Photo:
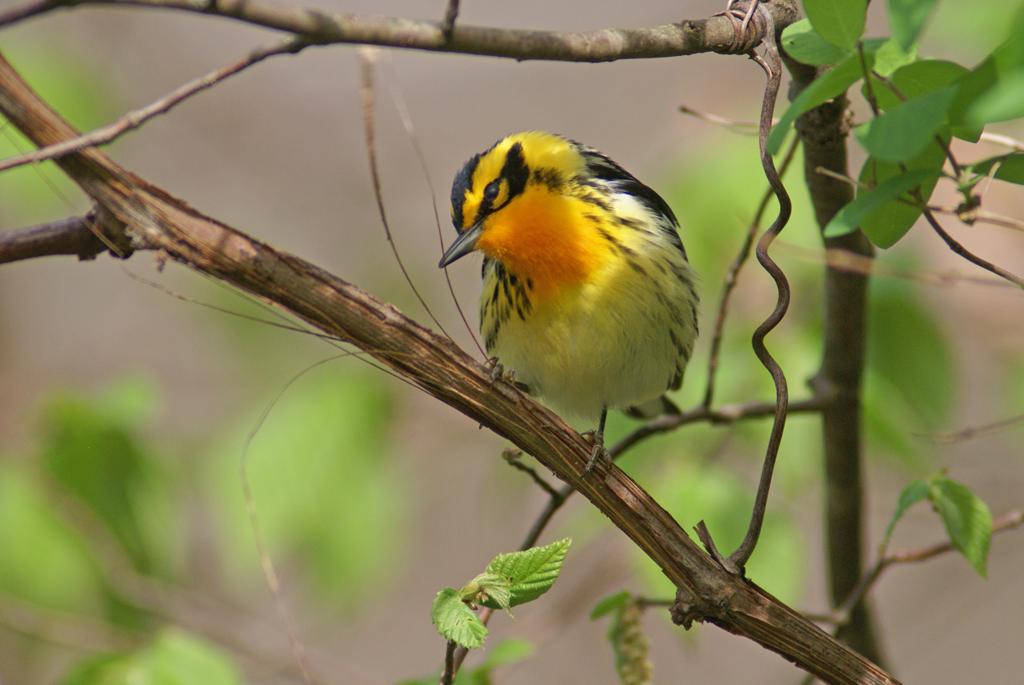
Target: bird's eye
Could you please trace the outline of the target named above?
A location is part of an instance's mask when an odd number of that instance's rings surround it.
[[[487,185],[484,192],[484,198],[489,201],[493,202],[499,194],[500,188],[500,181],[496,180]]]

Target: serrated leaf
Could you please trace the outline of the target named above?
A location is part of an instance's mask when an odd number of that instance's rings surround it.
[[[933,176],[919,185],[907,191],[910,197],[915,197],[915,192],[925,203],[929,199],[936,185],[945,161],[945,152],[938,144],[925,147],[923,152],[915,158],[903,164],[882,161],[870,156],[859,173],[859,183],[871,187],[878,185],[905,173],[902,165],[911,171],[919,170],[932,172]],[[861,229],[874,244],[884,247],[891,246],[901,239],[914,224],[922,213],[921,208],[895,199],[882,205],[861,220],[859,224]]]
[[[894,38],[906,49],[916,42],[937,0],[888,0],[888,8],[891,30]]]
[[[485,571],[507,578],[511,586],[511,599],[510,606],[515,606],[535,599],[546,592],[554,583],[560,573],[562,565],[572,541],[566,538],[541,547],[537,547],[522,551],[498,555],[488,565]]]
[[[986,176],[990,171],[993,165],[999,165],[994,174],[994,178],[1016,184],[1024,184],[1024,153],[1012,153],[983,160],[969,166],[970,171],[982,177]]]
[[[783,32],[781,41],[783,49],[793,59],[804,64],[815,65],[823,65],[834,64],[845,58],[850,52],[827,41],[816,32],[808,19],[803,19],[788,26]]]
[[[835,237],[849,233],[857,229],[862,221],[890,201],[894,200],[913,188],[932,178],[937,177],[937,173],[926,170],[916,170],[888,179],[874,188],[860,192],[854,200],[840,209],[825,228],[823,233],[827,237]],[[886,247],[890,245],[880,245]]]
[[[826,40],[841,48],[852,49],[862,34],[865,27],[867,0],[804,0],[805,13],[816,31]]]
[[[982,577],[987,576],[987,560],[992,532],[992,517],[988,506],[966,486],[944,476],[932,478],[929,496],[945,525],[953,547],[960,551]]]
[[[443,637],[467,648],[474,648],[479,647],[484,643],[488,630],[478,617],[462,600],[459,592],[453,588],[443,588],[435,597],[431,610],[432,620],[438,631]]]
[[[887,546],[895,527],[898,522],[910,507],[928,498],[929,492],[929,487],[928,483],[922,480],[915,480],[904,487],[899,496],[897,506],[889,523],[886,529],[884,537],[883,546]]]
[[[628,591],[621,591],[601,599],[593,608],[590,615],[590,619],[593,620],[602,617],[624,605],[630,600],[631,596]]]
[[[863,75],[859,55],[852,54],[830,70],[821,75],[805,88],[791,103],[771,132],[767,144],[768,151],[772,154],[778,153],[791,126],[800,115],[819,105],[843,93]],[[869,69],[874,65],[874,53],[865,52],[865,59]]]
[[[857,127],[854,134],[868,152],[879,159],[896,162],[910,159],[921,153],[934,137],[947,118],[947,112],[956,93],[956,87],[948,86],[932,92],[903,102],[881,115]]]

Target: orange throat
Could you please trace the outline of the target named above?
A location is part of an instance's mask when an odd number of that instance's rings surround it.
[[[595,227],[596,217],[588,218],[584,203],[574,198],[553,195],[545,189],[529,189],[500,211],[487,219],[476,247],[487,255],[499,261],[520,278],[531,280],[538,295],[550,294],[566,288],[578,287],[588,281],[596,270],[611,256],[606,242],[601,239]]]

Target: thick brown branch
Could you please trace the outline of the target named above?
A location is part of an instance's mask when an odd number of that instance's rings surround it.
[[[374,17],[332,13],[313,8],[284,8],[256,0],[65,0],[51,0],[46,9],[91,5],[113,5],[171,9],[225,17],[294,34],[312,43],[328,44],[333,43],[364,44],[423,50],[482,55],[528,60],[534,59],[586,62],[600,62],[624,59],[666,57],[709,52],[728,53],[745,52],[746,48],[737,44],[734,22],[721,16],[637,29],[606,29],[584,32],[563,32],[456,25],[448,36],[442,23],[391,17]],[[776,28],[780,31],[799,17],[794,0],[774,0],[765,3],[773,17]],[[7,14],[14,20],[40,13],[37,0],[19,12],[15,10]],[[762,37],[748,32],[752,40]]]
[[[891,676],[756,586],[721,569],[685,533],[677,522],[633,480],[613,464],[583,477],[592,446],[554,414],[506,383],[492,381],[489,372],[452,342],[432,332],[358,288],[297,257],[278,250],[206,216],[114,163],[98,149],[88,149],[65,156],[57,163],[87,194],[125,225],[139,244],[164,251],[176,261],[273,302],[321,329],[347,339],[431,395],[513,442],[582,493],[661,568],[684,598],[676,617],[685,624],[701,619],[760,643],[830,683],[870,684],[896,682]],[[0,111],[37,146],[52,144],[76,136],[76,132],[33,93],[6,61],[0,59]]]

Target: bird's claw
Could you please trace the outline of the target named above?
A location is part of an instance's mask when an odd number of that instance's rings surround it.
[[[512,385],[516,385],[516,378],[514,369],[507,369],[499,362],[497,357],[492,357],[487,360],[485,366],[489,368],[491,383],[501,380]]]
[[[593,472],[598,465],[606,466],[611,462],[610,455],[603,443],[603,439],[599,439],[597,431],[587,431],[580,434],[588,441],[592,443],[591,453],[583,473],[586,476]]]

